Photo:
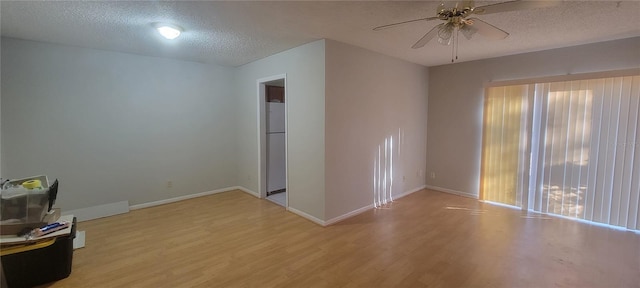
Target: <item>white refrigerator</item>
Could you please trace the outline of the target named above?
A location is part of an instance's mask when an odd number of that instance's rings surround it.
[[[267,174],[267,193],[286,189],[286,158],[285,141],[286,137],[285,124],[285,103],[270,102],[266,102],[267,118],[267,127],[266,131],[267,137]]]

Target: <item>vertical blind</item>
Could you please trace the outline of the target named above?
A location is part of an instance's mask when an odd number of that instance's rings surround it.
[[[482,195],[483,199],[521,207],[534,211],[582,219],[640,231],[640,154],[637,150],[640,146],[640,76],[628,76],[596,79],[531,84],[519,89],[504,87],[488,88],[486,95],[483,156]],[[512,101],[534,104],[521,106],[522,119],[531,119],[531,125],[527,126],[525,121],[498,124],[495,120],[506,110],[494,109],[497,95],[501,88],[504,92],[502,98],[503,106]],[[518,186],[513,186],[509,180],[499,180],[499,185],[492,184],[496,178],[514,177],[515,168],[524,170],[516,172]],[[522,201],[512,201],[511,196],[522,192]],[[498,130],[503,134],[500,142],[493,140]],[[519,131],[511,130],[512,125],[521,127]],[[510,167],[508,172],[499,168]]]
[[[524,164],[526,156],[525,150],[527,141],[526,130],[526,122],[528,113],[528,85],[515,85],[517,86],[493,87],[488,89],[485,100],[485,118],[483,142],[483,163],[481,187],[481,197],[486,200],[517,206],[522,206],[523,179],[523,173],[528,172]]]

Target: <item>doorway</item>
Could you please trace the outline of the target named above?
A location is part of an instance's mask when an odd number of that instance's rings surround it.
[[[258,80],[258,91],[260,139],[260,196],[275,203],[284,207],[288,207],[287,178],[287,109],[286,84],[286,75],[279,75]]]

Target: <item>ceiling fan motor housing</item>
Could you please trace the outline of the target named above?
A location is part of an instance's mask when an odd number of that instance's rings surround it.
[[[459,17],[460,18],[464,18],[468,16],[473,13],[474,9],[474,8],[470,7],[466,7],[462,9],[458,10],[460,9],[453,7],[455,8],[447,9],[441,8],[438,10],[437,17],[441,20],[449,20],[453,18]]]

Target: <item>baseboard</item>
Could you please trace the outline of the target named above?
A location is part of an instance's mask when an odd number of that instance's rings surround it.
[[[75,215],[78,221],[84,221],[111,216],[126,213],[131,210],[135,210],[157,206],[194,198],[225,192],[236,190],[240,190],[257,198],[260,198],[260,194],[241,186],[233,186],[225,188],[161,200],[129,206],[127,201],[120,202],[102,205],[79,209],[66,211],[63,215]],[[324,221],[297,209],[288,206],[287,210],[302,217],[322,226],[327,226],[357,215],[374,208],[373,204],[349,212],[334,218]],[[477,196],[453,190],[428,185],[424,185],[400,194],[394,195],[394,200],[401,198],[426,188],[458,195],[477,199]]]
[[[401,194],[391,195],[393,196],[393,200],[396,200],[409,195],[416,192],[420,191],[428,187],[425,185],[421,185],[423,186],[420,186],[411,190],[400,193]]]
[[[253,196],[257,198],[260,198],[260,194],[258,193],[241,186],[235,186],[234,189],[240,190]]]
[[[157,206],[185,200],[214,194],[236,190],[240,190],[254,196],[259,198],[259,194],[240,186],[235,186],[209,191],[172,198],[129,206],[129,201],[124,201],[101,205],[78,209],[65,211],[61,215],[74,215],[78,221],[85,221],[112,216],[127,213],[131,210],[135,210]]]
[[[304,212],[291,207],[287,207],[287,210],[302,217],[315,223],[322,226],[327,226],[326,222],[313,216],[308,214]]]
[[[352,211],[334,218],[324,221],[325,225],[323,226],[328,226],[334,224],[338,222],[357,215],[365,212],[376,207],[372,204],[367,206],[366,206]]]
[[[367,211],[376,207],[372,204],[352,211],[331,219],[324,221],[325,225],[326,226],[334,224],[338,222],[357,215]],[[403,192],[399,194],[393,195],[393,199],[394,201],[401,198],[422,190],[426,188],[426,184],[422,186],[418,187],[408,191]]]
[[[162,200],[145,203],[130,206],[130,210],[135,210],[157,206],[171,203],[189,199],[220,193],[225,192],[236,190],[241,190],[239,187],[235,186],[234,187],[230,187],[209,191],[193,194],[186,195]]]
[[[478,199],[480,198],[476,195],[468,193],[450,189],[435,186],[427,185],[426,184],[425,188],[428,189],[447,193],[456,195],[470,198],[474,199]]]
[[[118,202],[101,205],[78,209],[65,211],[61,215],[74,215],[78,221],[86,221],[101,218],[112,216],[120,214],[128,213],[130,209],[128,200]]]

